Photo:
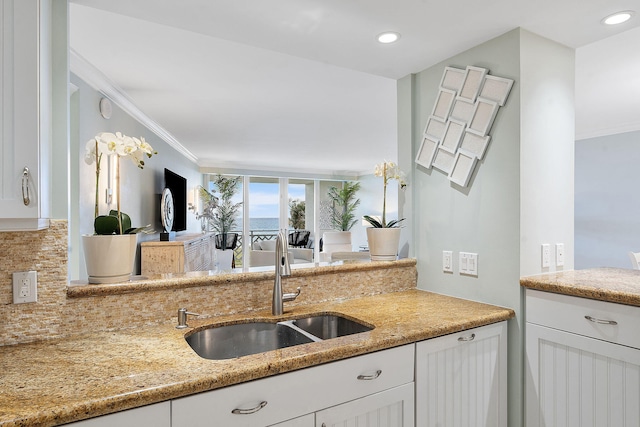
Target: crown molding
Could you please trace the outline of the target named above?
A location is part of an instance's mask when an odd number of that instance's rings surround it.
[[[575,137],[576,141],[617,134],[631,132],[640,130],[640,122],[634,121],[608,127],[593,129],[589,129],[583,132],[577,133]]]
[[[128,114],[150,130],[185,157],[198,165],[198,158],[186,148],[171,134],[159,124],[148,116],[136,106],[132,99],[114,82],[74,50],[70,48],[70,71],[75,74],[93,88],[103,94]]]

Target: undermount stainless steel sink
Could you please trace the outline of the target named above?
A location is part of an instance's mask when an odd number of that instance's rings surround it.
[[[304,334],[283,324],[260,322],[228,325],[201,330],[187,336],[186,341],[198,355],[204,358],[217,360],[234,358],[288,347],[300,344],[310,343],[314,341]]]
[[[314,315],[305,318],[285,321],[277,323],[259,322],[245,323],[217,326],[193,332],[185,337],[187,342],[196,353],[203,358],[216,360],[229,359],[288,347],[303,344],[369,331],[373,328],[351,319],[337,315]]]
[[[305,318],[293,320],[293,324],[299,328],[323,340],[349,335],[369,331],[374,329],[356,321],[337,315],[318,315]]]

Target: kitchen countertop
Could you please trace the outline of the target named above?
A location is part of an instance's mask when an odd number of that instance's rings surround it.
[[[592,268],[594,269],[576,270],[525,277],[520,279],[521,286],[532,289],[592,299],[635,306],[640,306],[640,270],[635,270],[615,268]]]
[[[115,412],[307,367],[448,334],[512,318],[515,314],[513,310],[418,290],[408,290],[336,302],[296,306],[276,318],[266,311],[203,319],[189,319],[190,329],[177,330],[174,323],[108,332],[96,332],[76,337],[0,347],[0,368],[2,375],[0,394],[0,426],[52,426]],[[200,358],[186,343],[183,336],[194,329],[215,323],[232,323],[245,319],[273,321],[304,316],[310,313],[340,313],[375,326],[373,331],[227,360],[214,361]]]

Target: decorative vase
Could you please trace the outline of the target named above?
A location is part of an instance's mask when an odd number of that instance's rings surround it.
[[[88,282],[92,284],[117,283],[130,280],[134,265],[137,246],[137,234],[127,234],[123,235],[83,235],[82,238],[86,267],[88,275]]]
[[[370,255],[372,261],[392,261],[397,259],[400,235],[401,229],[397,227],[393,228],[377,228],[369,227],[367,230],[367,236]]]
[[[229,270],[233,267],[233,263],[234,251],[231,249],[221,250],[223,249],[215,249],[215,265],[216,269],[225,271]]]

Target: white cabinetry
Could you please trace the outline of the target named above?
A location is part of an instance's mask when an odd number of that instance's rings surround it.
[[[50,170],[48,164],[51,126],[50,121],[51,90],[50,79],[50,3],[45,0],[0,0],[0,20],[2,24],[0,65],[0,89],[2,102],[0,106],[0,230],[19,230],[40,229],[48,227]]]
[[[640,324],[640,308],[527,289],[526,294],[526,412],[526,425],[530,427],[577,426],[586,427],[613,426],[640,426],[640,336],[637,329]]]
[[[366,396],[356,408],[363,413],[380,412],[406,411],[402,417],[412,422],[398,425],[405,427],[413,425],[413,405],[414,348],[412,344],[279,375],[178,399],[172,400],[172,427],[193,427],[217,425],[228,427],[243,426],[270,426],[281,422],[283,426],[306,426],[307,418],[296,418],[362,398]],[[340,418],[343,414],[336,406],[334,415],[330,412],[320,412],[329,420]],[[408,388],[386,394],[380,393],[407,384]]]
[[[416,425],[421,427],[432,426],[483,426],[492,427],[507,426],[507,325],[505,321],[495,324],[420,342],[416,346]]]
[[[67,424],[66,427],[111,427],[115,426],[122,427],[170,427],[171,418],[170,415],[170,401],[160,403],[124,411],[78,422]]]
[[[414,427],[414,384],[410,383],[398,387],[317,412],[315,427],[342,427],[347,426],[370,427]]]

